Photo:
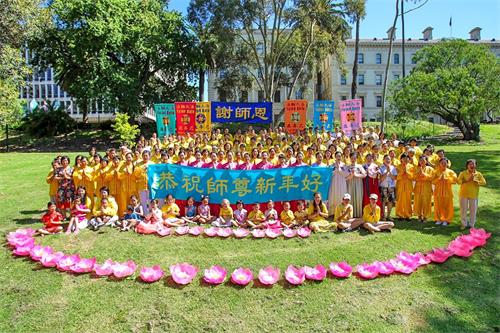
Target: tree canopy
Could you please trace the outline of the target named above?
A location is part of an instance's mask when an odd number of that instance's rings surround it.
[[[394,82],[390,89],[389,104],[402,116],[427,115],[434,114],[440,116],[460,129],[464,136],[464,140],[480,140],[479,123],[486,113],[498,114],[500,106],[500,62],[486,46],[470,43],[464,40],[449,40],[425,47],[417,52],[414,56],[417,65],[408,76]]]

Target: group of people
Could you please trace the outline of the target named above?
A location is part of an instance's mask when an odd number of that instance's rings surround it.
[[[68,156],[57,156],[47,177],[51,201],[48,212],[44,217],[45,227],[43,233],[60,232],[62,220],[69,219],[68,232],[76,232],[85,227],[96,229],[103,225],[117,226],[124,230],[148,231],[159,226],[176,226],[188,223],[195,223],[256,228],[278,228],[308,225],[313,231],[326,231],[338,229],[349,231],[361,226],[372,232],[391,229],[394,225],[391,213],[394,206],[397,219],[409,219],[414,216],[423,222],[430,219],[434,209],[434,223],[445,226],[452,222],[454,212],[452,184],[459,184],[460,208],[463,228],[475,226],[479,187],[486,183],[474,160],[468,160],[464,170],[457,176],[443,150],[436,150],[431,144],[421,150],[415,138],[403,143],[394,136],[388,139],[375,128],[361,129],[349,138],[337,128],[331,132],[309,129],[296,134],[288,134],[281,128],[256,131],[250,126],[246,132],[239,130],[234,134],[216,129],[209,133],[159,138],[155,134],[148,140],[141,136],[133,150],[124,145],[118,150],[110,148],[102,156],[92,147],[88,156],[79,155],[72,166]],[[203,197],[197,208],[193,198],[176,201],[171,195],[164,200],[150,200],[147,181],[147,166],[153,163],[167,163],[204,168],[251,170],[261,170],[299,166],[328,167],[332,168],[332,178],[327,201],[323,202],[318,192],[308,205],[302,201],[261,203],[253,205],[231,204],[225,199],[220,206],[208,203],[208,197]],[[264,211],[260,211],[260,204],[266,205]]]

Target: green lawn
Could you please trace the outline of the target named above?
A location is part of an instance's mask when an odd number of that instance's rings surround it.
[[[445,146],[455,171],[461,170],[467,158],[476,158],[488,184],[481,190],[478,225],[494,233],[487,246],[478,250],[468,259],[452,258],[443,265],[430,265],[409,276],[392,276],[364,282],[354,277],[346,280],[327,279],[320,283],[308,282],[298,288],[289,288],[281,284],[268,289],[251,285],[243,289],[228,284],[216,287],[205,287],[197,280],[183,289],[164,282],[148,285],[132,280],[118,282],[60,273],[51,269],[42,269],[29,260],[13,258],[8,248],[3,247],[0,253],[0,332],[159,332],[228,331],[251,332],[313,331],[318,332],[344,331],[367,332],[477,332],[498,331],[499,289],[497,281],[499,261],[498,248],[500,209],[498,205],[500,182],[500,143],[498,126],[483,126],[482,133],[485,143]],[[119,232],[107,229],[101,234],[85,231],[76,236],[57,235],[44,238],[42,242],[69,253],[78,252],[85,256],[96,256],[99,262],[111,257],[115,260],[134,259],[139,266],[159,264],[166,270],[173,263],[187,261],[203,269],[213,264],[220,264],[230,271],[240,266],[249,267],[255,272],[267,265],[277,266],[284,271],[289,264],[301,265],[328,264],[333,261],[347,260],[352,265],[391,258],[401,251],[424,251],[443,246],[460,233],[457,225],[445,228],[422,224],[399,222],[392,234],[384,233],[371,236],[363,233],[313,235],[309,239],[269,240],[204,239],[184,236],[160,238]],[[0,234],[21,227],[39,227],[38,219],[48,199],[45,177],[53,154],[25,153],[0,154]],[[458,209],[454,221],[458,222]]]

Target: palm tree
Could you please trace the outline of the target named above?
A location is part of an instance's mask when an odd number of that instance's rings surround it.
[[[359,52],[359,31],[360,21],[363,20],[366,14],[365,4],[365,0],[345,0],[345,9],[349,17],[350,17],[351,23],[355,23],[355,47],[354,62],[352,72],[351,99],[354,99],[356,95],[357,89],[358,58]]]

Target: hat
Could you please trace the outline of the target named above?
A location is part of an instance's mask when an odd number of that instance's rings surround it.
[[[371,194],[370,194],[369,198],[371,199],[378,200],[378,195],[374,193],[373,193]]]
[[[345,193],[347,194],[344,194],[343,199],[344,200],[351,200],[351,195],[349,193]]]

